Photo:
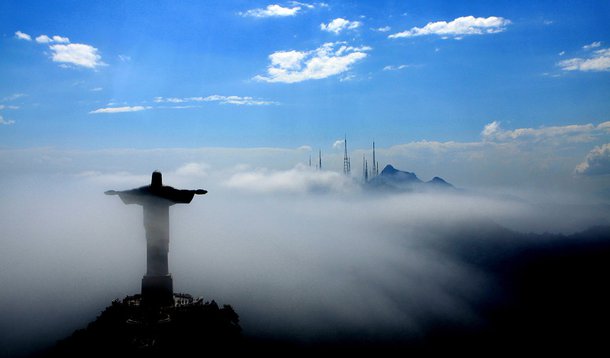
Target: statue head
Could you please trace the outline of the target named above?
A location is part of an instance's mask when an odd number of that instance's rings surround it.
[[[162,187],[162,176],[161,172],[157,171],[154,171],[152,174],[151,183],[151,187],[155,187],[158,188]]]

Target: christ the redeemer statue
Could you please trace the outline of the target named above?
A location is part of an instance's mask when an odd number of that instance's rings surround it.
[[[118,195],[125,204],[137,204],[143,206],[143,220],[146,233],[147,247],[147,271],[142,280],[142,303],[153,305],[173,305],[173,289],[172,278],[168,270],[169,232],[169,207],[178,203],[189,204],[195,195],[207,194],[206,190],[201,189],[195,190],[181,190],[168,186],[163,186],[161,173],[156,171],[152,173],[151,185],[129,190],[121,191],[110,190],[104,193],[108,195]]]

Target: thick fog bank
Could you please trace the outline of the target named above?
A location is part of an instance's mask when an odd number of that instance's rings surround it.
[[[232,305],[240,316],[244,335],[258,339],[276,339],[304,343],[357,339],[375,340],[411,340],[426,336],[441,326],[467,330],[490,325],[489,308],[511,297],[514,279],[506,274],[528,257],[538,258],[544,253],[562,249],[577,238],[568,235],[595,225],[609,225],[608,208],[598,204],[545,202],[460,192],[378,195],[350,189],[313,194],[288,192],[250,191],[218,183],[205,188],[211,191],[188,205],[173,205],[171,212],[170,270],[174,278],[174,290]],[[126,189],[147,183],[131,178],[135,185],[124,180],[100,181],[85,177],[57,178],[43,180],[15,181],[3,186],[0,216],[3,230],[0,257],[1,354],[10,355],[27,352],[52,343],[94,318],[111,300],[139,292],[145,268],[145,243],[141,207],[124,205],[118,198],[102,195],[105,189]],[[198,183],[167,179],[166,184],[196,189]],[[607,237],[597,235],[591,245],[606,242]]]

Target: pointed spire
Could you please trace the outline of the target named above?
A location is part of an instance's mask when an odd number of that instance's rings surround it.
[[[363,181],[364,183],[368,182],[368,176],[369,178],[368,169],[368,163],[367,163],[365,155],[363,153]]]
[[[346,175],[350,175],[351,170],[350,159],[348,156],[347,145],[347,141],[346,136],[345,134],[344,141],[344,174]]]
[[[372,157],[372,169],[371,176],[373,176],[373,177],[378,175],[378,164],[376,160],[375,145],[375,141],[373,141],[372,150],[373,148]]]
[[[318,169],[321,170],[322,168],[322,162],[321,149],[319,149],[319,160]]]

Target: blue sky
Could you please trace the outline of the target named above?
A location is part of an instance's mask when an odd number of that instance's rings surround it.
[[[572,153],[571,169],[596,147],[607,162],[605,144],[610,141],[605,124],[610,118],[610,5],[607,1],[330,1],[321,2],[229,1],[111,1],[97,2],[63,1],[6,1],[0,3],[0,147],[6,150],[47,147],[73,150],[229,147],[233,148],[308,148],[332,151],[332,144],[347,134],[351,149],[367,149],[374,138],[381,150],[424,143],[480,143],[527,139],[540,145],[540,137],[580,144]],[[484,128],[496,128],[495,135],[483,135]],[[591,134],[588,140],[573,140],[584,132]],[[522,155],[538,156],[534,151]]]

